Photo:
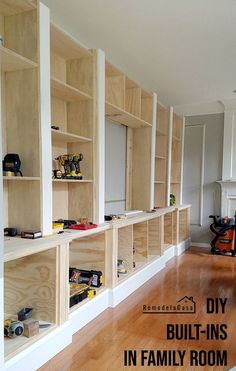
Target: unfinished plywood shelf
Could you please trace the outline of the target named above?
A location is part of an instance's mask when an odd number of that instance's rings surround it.
[[[93,97],[80,90],[54,77],[51,77],[51,95],[59,99],[69,102],[74,102],[84,100],[89,100]]]
[[[52,129],[51,130],[52,136],[52,140],[54,140],[60,142],[71,143],[84,142],[92,142],[92,139],[74,134],[65,132],[60,130]]]
[[[19,176],[3,176],[3,180],[6,181],[39,181],[40,179],[40,177],[29,177],[21,176],[23,177]]]
[[[166,160],[166,156],[155,155],[155,158],[158,160]]]
[[[153,126],[150,123],[145,121],[138,117],[110,103],[106,102],[106,107],[105,105],[106,113],[106,117],[112,121],[116,123],[122,124],[128,127],[135,129],[136,128],[149,127]]]
[[[180,143],[181,140],[182,139],[174,135],[172,137],[173,142],[174,141],[179,141]]]
[[[80,179],[76,180],[78,179],[52,179],[53,183],[79,183],[77,184],[82,183],[93,183],[93,180],[88,180],[84,179],[78,180]]]
[[[153,182],[156,184],[165,184],[165,180],[161,181],[158,180]]]
[[[10,72],[14,71],[21,70],[36,68],[38,64],[23,56],[22,56],[15,52],[5,47],[1,46],[0,47],[0,66],[2,71],[5,72]]]

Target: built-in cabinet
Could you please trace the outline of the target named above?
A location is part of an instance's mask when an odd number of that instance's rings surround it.
[[[44,237],[35,241],[22,239],[18,237],[6,237],[1,249],[4,293],[4,318],[16,318],[17,312],[24,307],[33,307],[33,318],[49,325],[32,338],[21,337],[14,339],[4,338],[0,328],[0,349],[4,349],[5,355],[0,355],[0,368],[16,370],[21,359],[23,369],[30,363],[34,370],[71,342],[72,334],[110,306],[114,306],[160,270],[170,258],[187,247],[189,242],[189,206],[169,206],[169,192],[174,193],[178,205],[181,201],[181,177],[183,121],[174,114],[172,121],[169,109],[158,103],[155,94],[148,92],[105,59],[104,53],[99,50],[88,50],[54,24],[50,26],[49,9],[39,2],[21,0],[15,1],[0,1],[0,32],[3,37],[3,43],[0,47],[1,87],[1,123],[0,144],[2,159],[8,152],[20,155],[22,176],[1,176],[0,199],[3,206],[0,218],[0,239],[3,240],[3,227],[16,227],[19,232],[25,229],[41,230]],[[127,218],[103,224],[104,208],[104,126],[105,116],[113,122],[126,125],[127,132],[126,210],[139,209],[143,212]],[[101,271],[103,283],[96,291],[97,295],[69,308],[69,267]],[[60,235],[52,235],[52,221],[59,219],[77,219],[85,217],[99,224],[96,229],[84,231],[67,231]],[[82,154],[80,163],[82,179],[71,179],[55,176],[54,170],[66,172],[59,156],[76,155]],[[117,259],[124,261],[126,273],[117,275]],[[155,205],[158,211],[150,212]]]
[[[133,276],[144,268],[149,266],[152,262],[156,262],[163,258],[167,252],[185,241],[189,240],[189,206],[185,205],[180,208],[170,207],[160,209],[152,213],[143,213],[137,216],[129,217],[128,219],[112,222],[114,238],[114,249],[113,247],[114,260],[118,259],[123,261],[123,267],[125,272],[121,273],[117,273],[113,272],[113,284],[116,286]]]

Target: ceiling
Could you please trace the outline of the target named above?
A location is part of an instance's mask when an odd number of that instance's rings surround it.
[[[44,3],[50,7],[52,21],[77,38],[83,44],[90,48],[100,48],[105,51],[107,59],[147,89],[156,92],[159,100],[163,103],[181,107],[194,105],[209,104],[215,106],[219,100],[236,98],[236,94],[232,92],[236,87],[236,0],[74,0],[43,0]]]

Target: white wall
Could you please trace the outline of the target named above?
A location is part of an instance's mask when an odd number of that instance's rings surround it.
[[[201,157],[200,155],[202,150],[201,135],[199,131],[197,135],[185,135],[185,141],[184,164],[183,191],[183,203],[189,203],[193,205],[191,212],[191,238],[193,242],[209,243],[211,239],[211,235],[209,231],[209,215],[212,214],[220,213],[220,186],[214,181],[222,179],[223,134],[224,118],[224,114],[210,114],[212,115],[191,116],[186,118],[186,126],[194,125],[205,126],[205,149],[203,153],[203,165],[204,169],[202,203],[202,225],[200,225],[201,220],[200,215],[200,203],[201,165]],[[194,200],[194,196],[199,199],[199,203]],[[199,152],[196,150],[199,145]]]
[[[117,214],[125,212],[126,188],[126,152],[127,130],[124,125],[115,124],[108,120],[106,120],[105,131],[105,214]]]

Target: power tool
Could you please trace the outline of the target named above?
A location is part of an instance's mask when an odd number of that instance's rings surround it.
[[[24,327],[22,322],[21,321],[17,321],[9,319],[5,319],[7,320],[4,320],[4,336],[12,338],[14,338],[22,335],[24,331]]]
[[[82,175],[80,168],[80,163],[83,159],[83,157],[82,153],[77,153],[79,154],[67,154],[58,156],[56,159],[59,163],[64,169],[64,173],[62,175],[63,178],[70,179],[76,179],[80,180],[83,178]]]
[[[89,286],[96,287],[100,287],[102,284],[102,273],[101,271],[85,270],[74,268],[69,268],[69,281],[74,283],[81,284],[86,284]]]

